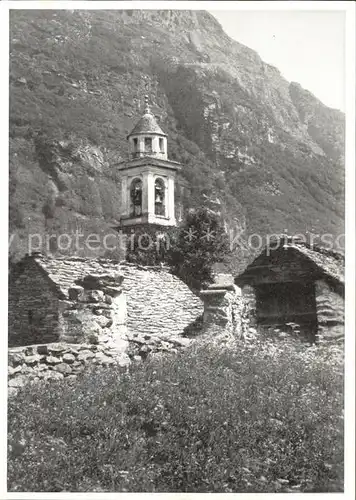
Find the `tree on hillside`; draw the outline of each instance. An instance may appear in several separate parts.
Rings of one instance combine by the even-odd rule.
[[[218,263],[225,262],[229,251],[229,242],[220,217],[216,212],[206,208],[201,208],[189,211],[186,216],[185,223],[172,236],[170,249],[168,255],[168,262],[172,267],[175,273],[191,287],[197,289],[201,288],[213,281],[213,273],[212,268],[214,264]]]

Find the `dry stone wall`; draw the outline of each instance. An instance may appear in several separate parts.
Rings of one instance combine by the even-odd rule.
[[[34,262],[28,261],[26,268],[14,284],[10,280],[9,287],[9,344],[13,346],[25,345],[39,343],[48,343],[57,341],[60,335],[58,319],[59,313],[59,300],[54,288],[50,283],[44,273],[41,273]]]
[[[8,354],[8,392],[10,396],[14,394],[27,383],[34,383],[42,381],[72,379],[85,370],[89,366],[118,366],[125,367],[130,364],[130,359],[126,353],[119,354],[108,346],[102,345],[84,344],[80,345],[59,343],[52,343],[50,344],[45,344],[10,348]]]
[[[191,339],[173,337],[164,340],[157,336],[135,334],[131,338],[125,337],[126,349],[120,352],[115,344],[76,344],[56,343],[17,347],[9,348],[8,355],[8,392],[9,396],[15,395],[19,389],[28,384],[53,380],[60,380],[67,381],[72,380],[87,370],[97,367],[128,367],[131,363],[144,361],[150,355],[175,353],[191,344]]]
[[[121,286],[123,278],[120,273],[102,275],[88,274],[82,279],[78,279],[75,286],[68,289],[68,295],[71,301],[61,301],[60,321],[61,325],[61,340],[70,343],[80,343],[88,341],[95,344],[107,344],[121,352],[126,350],[127,346],[126,337],[126,299]]]
[[[243,309],[242,314],[246,321],[253,326],[257,325],[256,324],[256,293],[253,287],[249,285],[244,285],[242,288],[243,305]]]
[[[318,336],[319,340],[323,339],[328,340],[343,338],[344,334],[344,298],[334,291],[326,281],[322,280],[318,280],[315,285],[316,305],[318,324]]]
[[[161,336],[158,332],[157,335],[133,333],[128,333],[127,338],[129,343],[128,352],[129,358],[137,361],[144,360],[150,355],[165,353],[176,353],[181,349],[189,346],[192,341],[192,339],[176,336],[167,337]]]
[[[216,283],[209,286],[208,289],[201,291],[201,296],[204,303],[203,328],[205,334],[209,329],[217,332],[222,329],[231,331],[235,336],[240,337],[244,336],[245,330],[245,324],[243,320],[243,312],[244,304],[240,289],[234,284],[227,285]]]

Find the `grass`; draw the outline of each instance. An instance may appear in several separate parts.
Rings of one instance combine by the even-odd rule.
[[[134,367],[126,374],[111,370],[88,373],[73,383],[51,382],[45,389],[38,385],[28,386],[9,402],[8,491],[33,491],[220,492],[275,492],[279,491],[318,492],[343,491],[343,363],[341,355],[325,347],[292,346],[285,343],[259,342],[241,343],[227,349],[213,347],[194,347],[182,354],[153,359]]]

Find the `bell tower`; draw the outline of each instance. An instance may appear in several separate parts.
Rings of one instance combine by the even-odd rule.
[[[119,164],[119,168],[122,182],[122,202],[120,224],[121,229],[151,225],[158,227],[176,226],[174,193],[176,175],[182,166],[178,163],[167,159],[167,135],[163,132],[150,108],[147,95],[145,97],[145,106],[144,113],[127,137],[129,152],[129,158]]]

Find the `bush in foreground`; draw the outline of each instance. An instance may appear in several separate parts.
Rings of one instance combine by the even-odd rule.
[[[152,360],[133,368],[129,374],[120,374],[113,370],[87,374],[73,383],[50,383],[44,388],[38,385],[26,388],[9,402],[9,440],[8,487],[10,491],[83,491],[210,492],[343,491],[343,378],[342,361],[326,349],[302,346],[298,349],[282,344],[262,343],[249,345],[241,343],[235,349],[225,350],[209,347],[196,347],[182,354]]]

